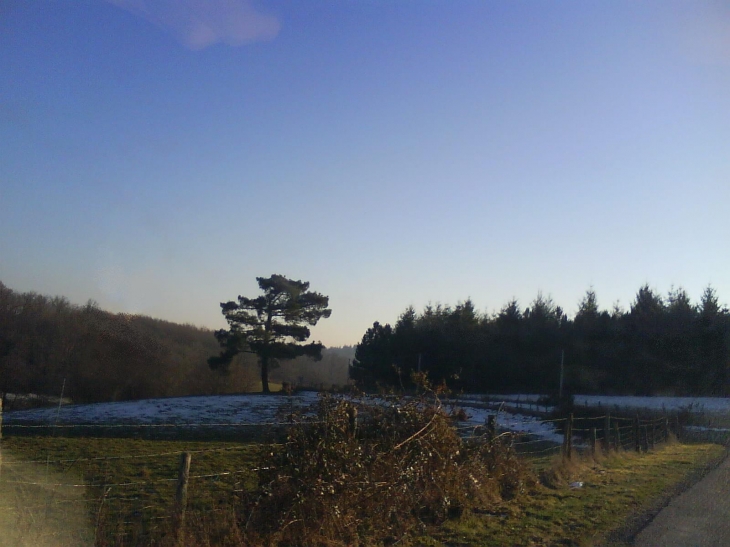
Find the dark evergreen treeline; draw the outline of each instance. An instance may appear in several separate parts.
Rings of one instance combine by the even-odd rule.
[[[524,311],[514,299],[493,315],[479,314],[470,300],[453,307],[429,305],[419,314],[411,306],[405,310],[393,327],[376,322],[365,334],[356,349],[356,359],[351,369],[351,377],[367,389],[386,386],[406,387],[411,371],[422,369],[435,381],[445,380],[452,387],[472,392],[513,392],[554,393],[558,390],[561,353],[565,356],[565,388],[568,392],[630,394],[720,395],[728,392],[730,357],[730,311],[720,305],[715,290],[708,286],[697,305],[692,303],[683,289],[671,290],[665,298],[646,285],[640,288],[627,312],[616,306],[610,311],[599,309],[595,292],[588,290],[574,318],[568,318],[561,307],[540,294]]]

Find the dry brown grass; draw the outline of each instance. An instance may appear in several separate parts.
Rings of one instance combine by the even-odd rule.
[[[533,478],[509,447],[499,442],[465,443],[458,435],[434,392],[427,390],[419,398],[391,400],[386,404],[367,403],[363,400],[321,399],[315,418],[303,421],[291,430],[285,444],[269,453],[267,464],[259,472],[259,489],[250,499],[242,526],[251,543],[273,545],[339,545],[390,544],[462,514],[467,509],[478,506],[483,508],[519,493]],[[352,412],[356,407],[359,412],[356,431],[352,427]]]

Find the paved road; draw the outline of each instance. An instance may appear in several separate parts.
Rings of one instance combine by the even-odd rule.
[[[636,536],[634,547],[730,547],[730,458],[726,458],[721,464],[695,485],[673,500],[659,513],[649,525]]]

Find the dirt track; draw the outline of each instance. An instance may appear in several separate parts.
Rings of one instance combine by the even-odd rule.
[[[730,458],[726,458],[721,464],[705,476],[702,480],[674,499],[637,535],[634,543],[635,547],[726,547],[730,545]]]
[[[0,454],[0,544],[4,547],[44,547],[89,546],[93,545],[93,529],[91,525],[85,499],[86,489],[82,487],[58,486],[59,483],[66,484],[74,482],[74,477],[47,471],[45,465],[40,464],[20,463],[6,451]]]

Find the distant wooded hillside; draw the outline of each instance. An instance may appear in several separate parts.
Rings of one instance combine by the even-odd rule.
[[[328,388],[332,386],[342,386],[348,384],[348,368],[355,355],[355,346],[345,346],[343,347],[325,348],[322,352],[322,360],[316,361],[307,357],[302,357],[289,361],[281,361],[278,368],[271,370],[272,378],[278,382],[286,382],[301,387]]]
[[[31,393],[59,396],[63,387],[65,396],[77,402],[113,401],[155,397],[236,393],[260,389],[256,357],[249,354],[239,355],[227,374],[212,371],[206,360],[221,351],[212,330],[187,324],[178,324],[141,315],[117,314],[104,311],[91,301],[84,305],[71,304],[66,298],[45,296],[33,292],[21,293],[12,290],[0,282],[0,393]],[[281,363],[272,373],[272,380],[315,386],[346,383],[348,358],[338,353],[338,349],[324,351],[322,361],[316,362],[304,359]],[[348,349],[354,356],[354,348]]]

